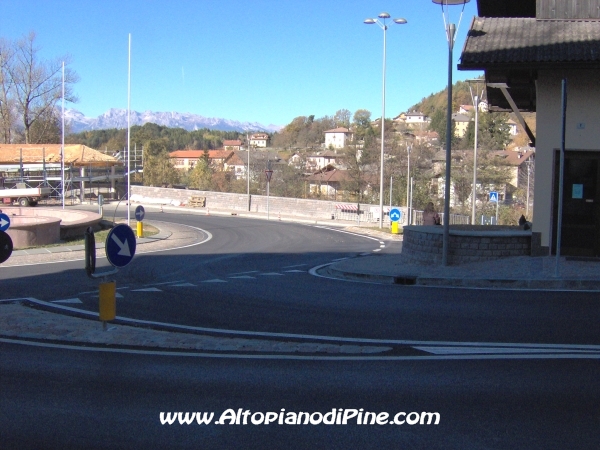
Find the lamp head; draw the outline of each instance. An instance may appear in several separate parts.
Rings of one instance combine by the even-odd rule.
[[[406,24],[407,22],[407,20],[403,18],[396,18],[398,19],[393,19],[394,23],[399,24]]]
[[[367,19],[365,19],[364,22],[366,24],[374,24],[376,23],[375,19],[369,18]]]
[[[434,4],[446,5],[450,5],[448,6],[455,5],[463,5],[469,2],[471,0],[432,0]]]
[[[389,13],[385,12],[383,12],[379,14],[378,17],[382,19],[389,19],[391,17]]]

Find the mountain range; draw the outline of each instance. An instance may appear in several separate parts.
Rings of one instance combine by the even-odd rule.
[[[144,112],[131,111],[130,120],[130,125],[143,125],[147,123],[153,123],[171,128],[182,128],[189,131],[206,128],[215,130],[226,131],[251,132],[272,132],[279,131],[282,127],[271,124],[267,126],[254,122],[242,122],[219,118],[211,118],[189,113],[144,111]],[[65,120],[70,126],[71,132],[78,133],[83,131],[103,129],[120,129],[127,128],[127,110],[114,108],[97,117],[87,117],[82,113],[74,109],[65,110]]]

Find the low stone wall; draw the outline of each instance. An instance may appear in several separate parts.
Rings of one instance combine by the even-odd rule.
[[[11,223],[7,232],[13,241],[13,247],[17,249],[57,243],[62,239],[73,237],[83,236],[84,231],[90,226],[97,227],[103,218],[98,214],[88,211],[46,208],[42,207],[31,208],[25,207],[3,207],[1,211],[9,216]]]
[[[137,202],[152,199],[157,201],[152,203],[186,205],[191,197],[206,197],[205,208],[223,209],[235,211],[248,211],[248,194],[230,193],[222,193],[218,192],[181,189],[163,188],[131,185],[132,202]],[[269,196],[269,210],[271,214],[281,214],[320,220],[327,219],[331,220],[336,212],[336,204],[349,204],[350,202],[292,198]],[[251,195],[250,210],[255,212],[267,213],[267,196],[257,195]],[[368,212],[370,208],[379,205],[361,204],[361,210]]]
[[[46,217],[37,217],[13,216],[11,219],[11,224],[7,232],[13,243],[13,248],[18,249],[57,243],[60,239],[60,218]]]
[[[448,263],[453,264],[491,260],[505,257],[522,256],[531,256],[531,231],[523,231],[520,227],[464,226],[451,226],[449,238]],[[415,262],[424,263],[441,263],[443,250],[443,226],[405,226],[403,230],[403,242],[402,255]]]

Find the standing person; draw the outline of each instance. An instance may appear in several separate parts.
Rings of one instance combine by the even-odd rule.
[[[429,202],[426,206],[423,212],[423,225],[428,226],[437,225],[441,225],[440,215],[436,212],[434,207],[433,202]]]

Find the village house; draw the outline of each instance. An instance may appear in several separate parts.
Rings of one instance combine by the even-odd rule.
[[[329,148],[340,149],[346,147],[353,139],[353,134],[348,128],[341,127],[325,131],[325,140],[324,147]]]
[[[189,170],[193,169],[199,159],[204,157],[206,151],[202,150],[178,150],[169,153],[170,160],[175,168],[179,170]],[[208,150],[208,160],[209,166],[216,170],[223,170],[225,161],[233,154],[233,150],[224,150]]]
[[[223,143],[223,149],[226,150],[231,150],[236,151],[241,149],[242,145],[242,141],[240,140],[224,140]]]
[[[252,147],[262,148],[266,148],[269,138],[268,134],[264,133],[254,133],[250,135],[249,140],[249,145]]]

